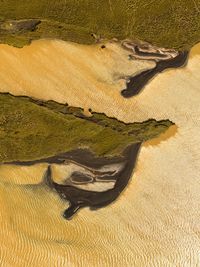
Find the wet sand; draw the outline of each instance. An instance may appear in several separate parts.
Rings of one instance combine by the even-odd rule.
[[[155,138],[154,138],[143,143],[143,146],[147,147],[150,146],[155,146],[160,144],[161,142],[166,141],[170,138],[174,136],[178,133],[178,127],[176,125],[172,125],[166,132],[162,134],[159,137]]]
[[[141,144],[139,143],[131,145],[125,149],[121,156],[111,158],[97,157],[87,150],[76,150],[58,155],[53,157],[39,160],[23,162],[14,162],[8,163],[12,169],[12,165],[25,166],[30,166],[43,163],[47,163],[49,164],[45,173],[43,183],[39,183],[38,186],[44,183],[51,189],[56,191],[60,197],[69,203],[69,207],[64,211],[63,217],[70,220],[76,212],[82,208],[89,207],[96,210],[100,208],[105,207],[115,201],[126,187],[130,179],[134,169]],[[59,184],[54,181],[51,164],[60,164],[64,165],[71,161],[76,165],[81,166],[85,171],[89,170],[92,176],[90,177],[83,172],[72,172],[71,181],[64,184]],[[88,190],[77,187],[75,182],[73,180],[73,174],[82,184],[94,183],[97,181],[107,183],[113,180],[115,181],[114,187],[108,190],[106,186],[104,191],[101,192]],[[101,169],[110,167],[111,165],[111,171],[101,171]],[[94,179],[88,181],[88,178],[92,178],[93,175]]]
[[[106,98],[106,93],[114,96],[120,94],[120,92],[126,85],[126,78],[155,67],[155,61],[138,60],[140,61],[129,60],[130,51],[123,49],[118,43],[114,42],[106,44],[106,48],[102,49],[100,44],[91,46],[81,45],[59,41],[47,40],[34,41],[30,46],[19,49],[5,45],[0,45],[0,87],[2,92],[9,92],[15,95],[28,95],[39,99],[48,100],[52,99],[61,103],[67,103],[70,105],[74,102],[76,106],[88,109],[88,105],[93,98],[98,102],[95,91],[98,90],[101,96]],[[82,96],[88,100],[84,102],[80,100]],[[71,93],[76,92],[73,96],[74,101],[72,101]],[[101,109],[101,112],[105,111]]]
[[[71,105],[79,106],[83,103],[86,110],[90,108],[97,112],[102,112],[126,122],[143,121],[150,118],[161,119],[169,119],[177,124],[178,129],[167,138],[154,145],[142,146],[134,175],[125,191],[114,204],[93,213],[86,208],[79,213],[70,221],[64,220],[61,215],[66,207],[66,202],[62,201],[59,196],[46,187],[36,188],[24,188],[25,181],[36,183],[41,180],[45,169],[41,164],[40,168],[17,166],[0,166],[0,175],[1,179],[0,188],[0,220],[1,224],[0,239],[2,244],[0,252],[0,258],[2,266],[62,266],[130,266],[142,266],[146,267],[157,266],[180,266],[187,267],[200,266],[199,251],[200,244],[199,207],[200,200],[199,189],[200,165],[199,148],[200,110],[199,102],[200,94],[199,88],[200,50],[198,44],[190,53],[187,66],[179,69],[168,70],[154,78],[138,96],[128,99],[121,98],[120,89],[125,86],[125,81],[112,79],[117,68],[122,68],[121,74],[130,76],[130,65],[121,62],[126,62],[124,53],[116,47],[104,57],[101,53],[106,50],[84,50],[62,42],[47,41],[20,51],[20,55],[6,46],[0,46],[0,87],[2,91],[10,91],[19,94],[26,93],[39,98],[53,98],[57,101],[67,102]],[[69,69],[79,74],[68,77]],[[103,71],[103,64],[104,60],[109,67]],[[82,51],[77,59],[76,53]],[[92,64],[93,71],[88,68]],[[116,58],[115,63],[112,57]]]
[[[48,184],[50,188],[55,189],[61,197],[67,200],[71,204],[65,211],[63,216],[67,219],[69,219],[80,209],[85,207],[89,207],[96,210],[103,207],[107,206],[117,199],[122,192],[126,187],[133,172],[133,170],[136,164],[137,157],[141,144],[134,144],[129,147],[125,150],[122,158],[114,159],[114,163],[121,163],[123,167],[118,171],[117,170],[115,175],[108,175],[107,179],[114,178],[116,182],[113,188],[103,192],[99,192],[84,190],[74,187],[74,185],[62,185],[54,182],[52,176],[51,167],[49,166],[46,173],[46,179]],[[103,168],[106,163],[101,163],[101,159],[97,159],[98,164],[101,164]],[[112,163],[112,159],[107,159],[107,165],[110,165]],[[87,158],[87,154],[84,154],[84,157]],[[81,157],[79,157],[79,161],[81,161]],[[105,159],[102,160],[105,161]]]
[[[156,67],[150,70],[145,71],[137,75],[130,78],[126,85],[126,89],[122,90],[122,92],[121,93],[123,97],[127,98],[135,96],[141,92],[144,89],[148,82],[150,82],[158,73],[162,73],[165,70],[171,68],[177,68],[181,67],[186,63],[188,55],[188,51],[180,51],[176,57],[171,59],[160,61],[156,63]]]

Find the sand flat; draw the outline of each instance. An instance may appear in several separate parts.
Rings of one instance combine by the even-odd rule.
[[[34,41],[31,46],[27,46],[22,49],[15,48],[7,45],[0,45],[0,87],[2,92],[10,92],[16,95],[29,95],[33,97],[45,99],[46,100],[53,99],[59,102],[76,102],[76,105],[83,106],[82,96],[89,101],[83,104],[87,107],[90,103],[90,101],[96,98],[96,90],[106,99],[105,92],[112,96],[125,86],[124,77],[135,74],[142,70],[146,70],[155,66],[155,62],[151,61],[134,61],[128,59],[129,51],[127,51],[114,42],[107,44],[105,49],[101,49],[101,45],[87,46],[59,41],[47,40]],[[74,101],[71,99],[74,91],[75,93],[73,97]]]
[[[82,106],[116,117],[127,122],[142,121],[149,118],[162,119],[169,119],[176,123],[177,129],[161,142],[149,144],[142,147],[134,176],[126,190],[115,203],[96,212],[84,209],[71,221],[64,221],[61,214],[66,205],[53,193],[45,190],[45,188],[24,187],[25,176],[20,185],[20,179],[15,177],[11,185],[6,184],[6,167],[0,166],[0,174],[4,172],[4,178],[0,184],[0,218],[1,224],[0,239],[2,244],[0,252],[0,259],[2,266],[63,266],[120,266],[168,266],[172,267],[177,266],[200,266],[200,226],[199,222],[200,214],[200,134],[200,107],[199,103],[200,95],[199,85],[200,81],[199,71],[200,67],[200,43],[193,49],[187,67],[174,70],[169,70],[157,76],[152,82],[148,84],[139,96],[129,99],[123,99],[119,93],[123,80],[113,81],[115,69],[120,68],[120,73],[126,74],[135,71],[135,67],[123,64],[126,55],[118,48],[114,48],[114,54],[118,53],[122,63],[117,67],[112,63],[114,55],[105,57],[95,52],[91,52],[90,47],[86,47],[87,53],[81,56],[89,62],[83,69],[87,69],[88,77],[82,70],[80,57],[76,60],[72,44],[56,41],[39,41],[28,47],[23,48],[20,52],[23,56],[16,55],[16,49],[12,54],[9,46],[0,46],[0,87],[2,91],[9,91],[15,94],[26,94],[45,99],[52,98],[61,102],[67,102],[71,105]],[[38,174],[41,178],[42,169],[36,171],[37,177],[33,179],[34,169],[28,182],[39,180]],[[67,78],[70,65],[75,74]],[[10,182],[12,182],[12,168],[9,172]],[[50,60],[50,54],[54,54],[55,61]],[[104,67],[104,63],[108,65],[109,73]],[[31,60],[29,50],[33,49]],[[70,62],[66,62],[69,56]]]

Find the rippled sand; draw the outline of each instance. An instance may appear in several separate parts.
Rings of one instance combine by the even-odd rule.
[[[81,106],[105,113],[125,121],[142,121],[152,117],[156,119],[170,119],[179,127],[160,140],[148,143],[142,147],[135,174],[126,190],[115,203],[103,209],[94,212],[84,209],[71,221],[63,220],[61,215],[66,205],[59,197],[42,186],[35,185],[41,181],[45,166],[41,165],[27,168],[0,166],[0,220],[1,224],[0,237],[1,244],[0,255],[0,266],[7,266],[101,266],[105,267],[116,266],[140,266],[144,267],[153,266],[200,266],[200,180],[200,104],[200,78],[199,74],[200,64],[200,44],[192,50],[187,67],[181,69],[171,70],[157,76],[144,90],[140,95],[131,99],[123,99],[119,93],[124,81],[119,79],[120,75],[126,75],[136,72],[134,62],[127,61],[127,52],[122,51],[116,44],[109,44],[107,49],[102,50],[98,47],[85,47],[57,41],[39,41],[21,50],[0,45],[0,87],[2,91],[9,91],[16,94],[29,94],[36,97],[51,98],[61,102],[67,102],[72,105]],[[26,187],[26,180],[31,186]]]
[[[128,56],[130,52],[125,50],[115,42],[107,44],[105,49],[101,49],[101,44],[92,46],[80,45],[72,43],[68,43],[61,41],[42,40],[33,42],[31,46],[27,46],[22,49],[18,49],[7,45],[0,45],[0,87],[2,92],[10,92],[16,95],[28,95],[48,100],[53,99],[59,102],[67,102],[70,104],[75,103],[76,106],[87,107],[95,100],[95,104],[99,103],[99,98],[106,98],[107,94],[113,97],[118,96],[118,91],[125,86],[124,76],[131,75],[155,66],[155,62],[151,61],[137,61],[129,60]],[[99,92],[97,98],[96,91]]]

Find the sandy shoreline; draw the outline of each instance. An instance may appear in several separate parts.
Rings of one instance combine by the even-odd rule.
[[[6,186],[6,179],[1,181],[0,186],[1,197],[0,206],[0,220],[1,224],[0,239],[3,245],[0,251],[1,264],[5,266],[38,266],[102,266],[106,267],[115,266],[140,266],[144,267],[161,266],[172,267],[176,266],[187,267],[200,266],[199,248],[200,244],[199,208],[200,198],[199,192],[200,162],[199,148],[200,111],[199,100],[200,96],[199,85],[200,54],[199,43],[191,50],[187,66],[181,69],[169,70],[153,79],[139,95],[130,99],[123,99],[120,95],[120,91],[126,82],[118,78],[138,72],[133,62],[127,61],[127,54],[114,44],[109,44],[107,49],[101,49],[97,47],[79,46],[57,41],[40,41],[20,50],[6,46],[0,46],[0,85],[1,91],[9,91],[14,94],[26,94],[39,98],[52,98],[57,101],[80,107],[83,103],[86,110],[90,108],[97,112],[104,112],[109,116],[126,122],[143,121],[150,118],[160,119],[169,119],[177,124],[178,128],[164,141],[152,145],[142,146],[134,177],[129,184],[126,190],[114,204],[91,214],[89,210],[85,209],[76,216],[74,220],[67,222],[60,216],[65,208],[65,204],[57,195],[42,188],[36,190],[19,187],[15,185]],[[0,166],[0,177],[12,177],[18,182],[24,183],[31,179],[40,180],[43,172],[43,166],[30,170],[24,166],[24,174],[19,170]]]
[[[183,52],[179,52],[177,56],[174,58],[163,61],[160,61],[156,63],[156,67],[151,70],[144,71],[137,75],[130,78],[130,81],[127,83],[126,88],[121,91],[122,96],[127,98],[132,97],[138,95],[141,91],[145,89],[146,85],[151,82],[152,79],[156,77],[158,74],[163,72],[168,69],[174,68],[178,68],[183,66],[187,63],[188,53],[189,52],[185,51]]]

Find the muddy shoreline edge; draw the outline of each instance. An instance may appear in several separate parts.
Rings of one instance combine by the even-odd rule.
[[[144,88],[148,83],[151,80],[158,74],[163,72],[164,70],[172,68],[177,68],[181,67],[185,65],[188,59],[189,51],[179,51],[177,57],[164,61],[158,61],[156,64],[155,68],[148,70],[142,72],[135,76],[131,77],[130,78],[128,82],[127,80],[126,87],[126,88],[121,91],[121,95],[125,98],[129,98],[138,95]]]
[[[116,200],[127,186],[132,175],[134,170],[139,153],[142,143],[137,143],[128,146],[120,156],[115,156],[111,158],[101,157],[97,157],[92,153],[88,150],[79,149],[69,152],[60,154],[56,156],[45,159],[38,160],[26,162],[17,162],[5,163],[10,165],[13,164],[21,166],[30,166],[34,164],[43,163],[48,163],[47,169],[45,172],[42,184],[45,184],[51,190],[52,190],[58,194],[60,198],[69,203],[69,207],[64,211],[63,216],[66,219],[71,219],[80,208],[88,207],[92,210],[96,210],[107,206]],[[51,164],[64,164],[72,160],[76,163],[86,168],[90,168],[96,173],[100,173],[98,170],[105,166],[108,166],[112,164],[121,164],[123,167],[119,171],[115,172],[110,172],[110,177],[107,171],[107,182],[110,178],[115,180],[115,184],[113,188],[101,192],[85,190],[78,188],[72,184],[59,184],[53,181],[52,173]],[[82,177],[84,178],[85,173],[81,173]]]

